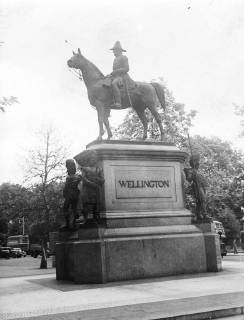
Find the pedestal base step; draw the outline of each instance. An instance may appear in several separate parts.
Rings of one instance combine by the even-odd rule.
[[[61,242],[56,245],[56,251],[57,280],[71,280],[77,283],[102,283],[114,281],[148,278],[190,273],[196,273],[210,271],[217,271],[221,268],[216,257],[218,256],[216,238],[214,233],[207,233],[203,234],[197,227],[192,225],[184,226],[178,226],[114,229],[93,228],[79,231],[80,234],[79,239]]]

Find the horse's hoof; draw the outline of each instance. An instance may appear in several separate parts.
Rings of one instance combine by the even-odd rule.
[[[100,137],[99,135],[96,139],[97,141],[101,141],[102,139],[101,135]]]

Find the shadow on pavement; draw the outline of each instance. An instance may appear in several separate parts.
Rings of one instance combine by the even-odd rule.
[[[105,288],[122,286],[126,286],[138,284],[154,283],[158,282],[175,281],[185,279],[191,279],[203,277],[213,277],[220,276],[233,271],[226,270],[216,273],[201,273],[197,274],[177,275],[168,277],[154,278],[140,279],[107,283],[103,284],[76,284],[71,281],[67,281],[61,280],[57,281],[55,276],[51,277],[34,279],[29,279],[26,281],[36,284],[56,290],[64,292],[80,290],[91,290],[101,288]]]

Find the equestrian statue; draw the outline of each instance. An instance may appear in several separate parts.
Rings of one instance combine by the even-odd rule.
[[[99,132],[98,140],[102,140],[104,133],[104,124],[107,131],[108,140],[113,136],[110,128],[109,119],[111,109],[124,109],[132,107],[134,109],[143,125],[143,140],[147,139],[147,132],[148,122],[144,110],[149,109],[156,121],[160,129],[161,141],[163,141],[164,134],[161,119],[156,107],[161,107],[165,110],[165,102],[164,87],[159,83],[154,82],[150,83],[142,82],[134,82],[130,77],[128,73],[129,69],[128,58],[122,53],[127,51],[123,49],[119,41],[116,41],[115,45],[109,50],[112,50],[115,56],[112,73],[105,77],[102,72],[91,62],[82,55],[79,48],[77,53],[73,52],[73,56],[67,61],[68,67],[80,70],[81,76],[87,88],[90,104],[96,108],[98,116]]]

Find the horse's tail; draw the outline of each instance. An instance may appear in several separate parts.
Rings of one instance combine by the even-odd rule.
[[[153,86],[155,90],[160,103],[163,109],[165,110],[166,106],[165,100],[164,87],[159,83],[155,82],[151,82],[152,87]]]

